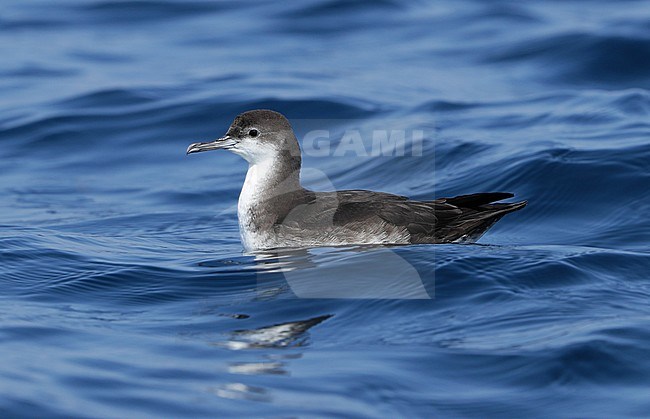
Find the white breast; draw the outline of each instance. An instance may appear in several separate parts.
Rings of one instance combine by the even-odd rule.
[[[271,247],[268,242],[272,239],[267,234],[257,231],[251,217],[251,210],[263,194],[273,193],[268,187],[273,161],[269,160],[261,163],[250,165],[238,201],[238,215],[240,235],[243,244],[246,250],[251,250],[268,247]]]

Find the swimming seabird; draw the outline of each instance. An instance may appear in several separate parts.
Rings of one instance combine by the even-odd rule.
[[[412,200],[406,197],[387,193],[362,190],[351,190],[328,192],[315,192],[302,187],[300,183],[301,155],[300,147],[289,121],[280,113],[270,110],[251,110],[237,116],[225,135],[213,141],[194,143],[188,147],[187,154],[219,149],[226,149],[244,158],[250,164],[238,202],[239,229],[243,245],[247,251],[278,248],[375,244],[387,245],[465,242],[475,242],[496,222],[506,214],[523,208],[528,202],[506,203],[494,203],[515,195],[499,192],[474,194],[423,201]]]

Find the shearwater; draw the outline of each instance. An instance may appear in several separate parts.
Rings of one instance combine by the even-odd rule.
[[[219,149],[228,150],[248,160],[249,168],[238,200],[238,214],[240,234],[245,249],[249,251],[278,248],[374,244],[391,245],[437,243],[463,243],[476,241],[496,222],[506,214],[523,208],[527,202],[507,203],[494,203],[515,195],[501,192],[481,193],[422,201],[387,193],[362,190],[315,192],[302,187],[300,183],[301,155],[300,147],[289,121],[280,113],[270,110],[251,110],[237,116],[225,135],[213,141],[194,143],[188,147],[187,154]]]

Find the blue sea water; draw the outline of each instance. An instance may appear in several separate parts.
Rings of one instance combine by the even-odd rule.
[[[175,0],[2,0],[0,16],[0,417],[642,417],[650,415],[650,10],[646,1],[383,1],[309,0],[303,2]],[[331,132],[334,145],[345,131],[427,129],[421,156],[305,156],[305,180],[316,188],[381,190],[421,198],[489,191],[509,191],[530,202],[528,208],[504,218],[476,245],[425,245],[390,248],[326,248],[258,255],[244,253],[238,236],[236,201],[247,168],[244,161],[226,152],[184,156],[188,143],[220,136],[240,111],[267,107],[283,112],[304,136],[303,122]]]

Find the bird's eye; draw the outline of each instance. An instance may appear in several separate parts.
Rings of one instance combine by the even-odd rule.
[[[256,129],[251,129],[250,131],[249,129],[248,135],[251,137],[257,137],[259,135],[259,131]]]

